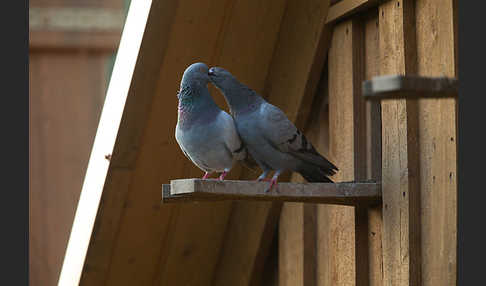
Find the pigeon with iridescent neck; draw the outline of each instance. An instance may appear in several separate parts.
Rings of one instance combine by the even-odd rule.
[[[198,167],[205,172],[203,179],[207,179],[212,172],[221,172],[219,179],[223,180],[226,175],[231,169],[235,161],[247,159],[247,151],[240,138],[236,130],[234,122],[231,116],[217,106],[210,94],[207,85],[209,83],[208,68],[204,63],[194,63],[187,68],[183,75],[178,96],[179,101],[178,110],[178,119],[175,134],[176,140],[184,154],[188,158]]]
[[[304,136],[279,108],[267,102],[253,90],[237,80],[231,73],[221,67],[212,67],[209,71],[210,80],[222,93],[225,98],[233,116],[237,130],[251,156],[264,171],[257,180],[264,180],[270,171],[275,171],[267,191],[277,184],[278,175],[287,170],[300,173],[308,182],[333,182],[327,177],[335,174],[337,167],[317,152]]]

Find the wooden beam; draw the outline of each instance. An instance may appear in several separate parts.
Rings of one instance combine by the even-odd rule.
[[[382,164],[382,157],[381,131],[382,127],[381,114],[381,103],[378,101],[366,101],[366,121],[367,143],[366,159],[367,163],[366,170],[367,170],[366,179],[372,179],[381,182]],[[369,269],[368,282],[370,286],[382,286],[383,282],[382,237],[382,204],[376,206],[372,206],[367,210],[368,224],[367,234],[368,236],[368,265]],[[370,79],[374,76],[378,75],[380,64],[379,44],[378,9],[372,8],[363,18],[364,24],[364,79]]]
[[[361,24],[356,19],[335,24],[329,56],[329,86],[330,156],[340,170],[334,177],[335,181],[356,180],[366,173],[366,136],[366,128],[364,102],[361,102],[359,97],[361,82],[363,75],[363,41]],[[339,206],[318,206],[318,213],[318,283],[324,285],[359,285],[368,281],[367,274],[366,235],[367,221],[362,209]]]
[[[417,100],[400,99],[391,101],[382,101],[382,137],[383,147],[382,151],[383,215],[383,285],[421,285],[421,258],[420,235],[421,230],[420,221],[420,189],[419,182],[420,166],[418,162],[419,153],[417,133],[418,129]],[[398,0],[386,2],[379,7],[379,29],[380,73],[408,75],[416,72],[416,59],[415,0]]]
[[[421,245],[422,249],[421,264],[422,285],[455,285],[457,281],[457,191],[466,192],[470,190],[457,190],[457,155],[458,141],[457,108],[458,100],[451,98],[430,99],[419,99],[418,106],[418,131],[420,175],[421,201]],[[457,0],[426,0],[415,2],[417,53],[417,75],[429,77],[458,77],[457,52]],[[474,94],[464,96],[479,96]]]
[[[271,202],[244,202],[234,203],[223,243],[220,245],[221,251],[216,269],[216,272],[211,285],[244,285],[253,286],[262,285],[261,280],[270,273],[265,273],[263,269],[271,248],[277,230],[282,204]]]
[[[453,98],[457,97],[458,91],[458,80],[454,78],[442,77],[429,77],[406,75],[385,75],[376,77],[370,80],[364,81],[362,87],[363,91],[363,95],[366,99],[375,100],[404,98]]]
[[[330,7],[328,15],[326,19],[326,23],[330,23],[335,22],[339,20],[342,20],[356,13],[361,12],[365,10],[378,5],[379,0],[344,0],[338,2]]]
[[[296,202],[322,203],[329,204],[350,205],[374,203],[379,202],[381,196],[379,183],[370,182],[356,183],[352,182],[346,183],[279,183],[278,188],[274,188],[266,193],[265,190],[268,186],[268,182],[219,180],[186,179],[172,180],[170,185],[164,185],[162,188],[162,202],[193,201],[252,200]]]
[[[325,24],[325,18],[328,13],[329,5],[329,0],[322,1],[318,0],[298,2],[289,1],[281,28],[278,45],[273,56],[268,79],[263,95],[273,104],[285,111],[290,120],[294,121],[299,128],[303,127],[309,114],[312,102],[323,68],[326,59],[331,37],[332,27]],[[310,18],[308,11],[315,11]],[[305,21],[298,20],[304,18],[308,19]]]

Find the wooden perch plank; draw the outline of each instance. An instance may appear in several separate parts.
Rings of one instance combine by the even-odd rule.
[[[458,91],[458,80],[454,78],[444,77],[431,77],[415,76],[393,75],[383,75],[363,82],[363,96],[368,99],[384,99],[409,98],[422,98],[457,97]]]
[[[163,202],[189,201],[245,200],[256,201],[256,200],[271,201],[303,202],[345,205],[352,205],[364,203],[373,203],[379,201],[381,196],[380,184],[368,182],[360,183],[347,182],[332,184],[334,183],[279,183],[277,188],[265,193],[265,190],[268,186],[268,182],[246,181],[237,181],[227,180],[223,181],[215,180],[189,179],[182,179],[178,180],[172,180],[170,186],[163,186]]]

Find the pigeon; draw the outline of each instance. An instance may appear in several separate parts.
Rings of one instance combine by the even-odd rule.
[[[205,63],[195,63],[186,68],[183,74],[178,95],[178,118],[175,133],[175,138],[184,154],[189,159],[199,168],[205,172],[203,179],[207,179],[212,173],[217,172],[221,173],[219,180],[224,180],[224,178],[231,169],[235,161],[240,160],[246,160],[248,153],[236,130],[233,118],[226,112],[218,107],[211,96],[207,87],[209,82],[208,67]]]
[[[270,171],[275,171],[269,186],[265,191],[269,191],[272,187],[277,185],[278,175],[287,170],[299,173],[309,182],[334,182],[327,177],[333,175],[338,171],[337,167],[317,152],[313,146],[288,118],[282,110],[266,101],[253,90],[237,80],[231,73],[220,67],[211,67],[208,74],[211,81],[224,96],[234,119],[237,131],[251,156],[264,172],[256,179],[260,181],[265,180]]]

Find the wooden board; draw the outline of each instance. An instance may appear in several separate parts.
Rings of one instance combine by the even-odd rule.
[[[304,205],[301,203],[288,203],[283,205],[279,227],[279,254],[278,271],[279,279],[278,286],[304,285],[304,266],[305,262],[304,253],[304,216],[303,211]]]
[[[417,115],[417,101],[404,99],[382,102],[382,140],[383,144],[382,157],[383,170],[382,179],[384,195],[383,200],[383,227],[382,231],[383,249],[383,285],[421,285],[420,267],[421,263],[420,232],[420,189],[418,183],[419,168],[418,164]],[[416,53],[414,19],[414,1],[390,1],[381,5],[379,10],[380,60],[380,74],[397,74],[406,75],[415,73]]]
[[[422,285],[455,285],[457,274],[457,187],[457,100],[451,99],[423,99],[418,102],[418,113],[419,123],[418,139],[420,143],[420,186],[422,190],[421,195],[421,229],[422,261],[421,265]],[[427,0],[425,1],[416,1],[417,49],[417,74],[421,76],[434,77],[458,77],[457,60],[457,34],[456,1],[451,0],[445,1]]]
[[[382,126],[381,115],[381,103],[376,101],[368,101],[366,104],[366,117],[367,145],[366,156],[367,164],[366,169],[367,171],[366,178],[375,180],[381,183],[382,163],[382,156],[381,131]],[[368,218],[368,262],[369,272],[368,279],[370,286],[383,286],[382,233],[382,205],[369,207],[367,216]],[[364,33],[364,79],[368,80],[379,74],[380,63],[379,44],[379,28],[378,9],[372,9],[363,17]]]
[[[268,203],[242,202],[240,203],[234,203],[226,231],[224,242],[220,245],[221,249],[220,255],[213,280],[212,285],[265,285],[262,281],[269,278],[268,275],[273,276],[274,269],[263,269],[266,263],[273,243],[275,243],[274,238],[277,231],[278,223],[281,211],[282,203]]]
[[[364,10],[368,9],[374,6],[378,5],[379,1],[377,0],[342,0],[337,3],[333,4],[330,8],[326,21],[328,23],[336,22],[336,21],[344,19]]]
[[[299,128],[303,127],[309,115],[311,105],[327,55],[332,31],[331,26],[326,26],[324,20],[329,10],[329,0],[322,1],[315,0],[311,1],[297,2],[290,1],[287,5],[276,50],[271,62],[269,77],[263,94],[269,102],[284,110],[289,119],[297,124]]]
[[[377,183],[309,183],[279,183],[277,188],[272,188],[272,190],[265,192],[269,182],[245,181],[188,179],[171,180],[170,187],[163,187],[163,202],[192,201],[209,201],[232,200],[259,200],[278,201],[319,203],[332,204],[353,205],[362,204],[362,205],[379,203],[380,199],[380,185]]]
[[[458,89],[458,82],[456,78],[438,77],[428,77],[409,75],[386,75],[375,77],[370,80],[364,81],[362,86],[363,94],[366,98],[372,100],[406,98],[440,98],[457,97]]]
[[[355,179],[355,171],[359,164],[355,157],[360,140],[355,132],[355,123],[359,117],[355,118],[355,111],[358,107],[354,97],[357,79],[361,76],[360,71],[361,67],[359,49],[360,42],[359,35],[359,27],[351,21],[346,21],[335,26],[329,54],[329,105],[330,159],[338,166],[339,171],[334,178],[337,182]],[[356,285],[355,281],[357,272],[355,254],[355,217],[354,208],[338,206],[319,206],[317,215],[318,233],[318,285]]]

